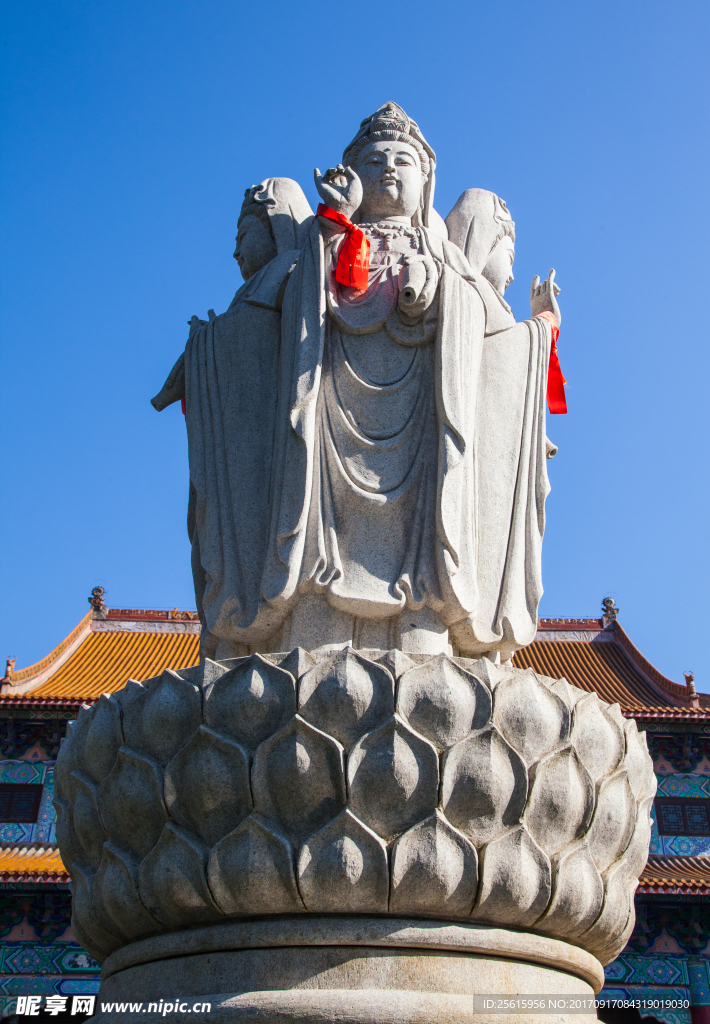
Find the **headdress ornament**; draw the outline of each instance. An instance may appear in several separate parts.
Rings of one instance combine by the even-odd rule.
[[[392,101],[388,101],[361,122],[360,128],[343,153],[343,164],[354,165],[361,150],[371,141],[392,140],[409,141],[419,153],[423,173],[426,179],[423,184],[421,218],[420,223],[430,228],[437,234],[446,237],[445,227],[440,217],[433,208],[436,158],[434,151],[424,138],[417,123],[410,118],[400,106]]]
[[[358,146],[358,150],[367,143],[367,137],[375,135],[387,137],[387,133],[393,133],[393,137],[404,135],[408,136],[424,150],[433,168],[436,163],[436,157],[434,151],[424,138],[417,123],[410,118],[400,106],[392,101],[388,101],[372,114],[361,122],[360,128],[351,142],[346,148],[343,157],[343,163],[347,163],[351,152],[362,139],[362,144]]]

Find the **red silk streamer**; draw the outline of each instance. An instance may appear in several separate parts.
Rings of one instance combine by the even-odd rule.
[[[547,390],[547,401],[549,412],[553,414],[567,414],[567,407],[565,389],[566,380],[562,374],[557,346],[557,340],[559,336],[559,329],[556,318],[552,312],[544,311],[536,315],[547,320],[551,327],[552,341],[548,371]]]
[[[181,400],[181,407],[183,415],[186,417],[186,399],[184,396]]]
[[[346,237],[341,247],[336,268],[336,281],[342,284],[353,287],[360,291],[366,290],[368,285],[370,254],[370,242],[361,230],[346,217],[342,214],[320,203],[316,211],[317,215],[331,221],[345,229]]]

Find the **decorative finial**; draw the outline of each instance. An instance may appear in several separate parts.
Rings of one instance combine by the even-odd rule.
[[[688,671],[684,673],[688,694],[688,702],[692,708],[699,708],[700,705],[694,682],[694,674],[692,671]]]
[[[616,620],[620,609],[615,606],[615,601],[613,598],[606,596],[602,602],[602,620],[604,624],[604,628],[611,628]]]
[[[101,618],[106,618],[107,608],[103,600],[103,597],[105,592],[104,588],[100,586],[97,586],[92,589],[91,594],[88,599],[93,611],[93,616]]]
[[[1,681],[1,682],[6,683],[11,683],[13,679],[14,673],[14,668],[16,661],[16,657],[7,657],[6,662],[6,670],[5,675]]]

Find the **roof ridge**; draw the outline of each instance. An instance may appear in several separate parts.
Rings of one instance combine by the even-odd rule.
[[[660,692],[659,696],[670,695],[687,707],[688,701],[686,686],[676,683],[664,675],[650,663],[634,644],[617,619],[612,623],[616,641],[618,633],[618,643],[626,655],[634,660],[639,668],[648,679],[653,688]]]
[[[80,636],[83,631],[89,626],[92,618],[92,610],[90,609],[73,630],[44,658],[38,662],[19,670],[13,672],[10,686],[16,686],[20,683],[33,678],[55,663]]]

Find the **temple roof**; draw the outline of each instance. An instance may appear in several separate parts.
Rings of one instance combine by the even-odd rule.
[[[0,849],[0,882],[35,882],[66,883],[70,880],[68,873],[62,862],[59,850],[54,846],[36,845],[28,847],[9,847]]]
[[[70,635],[44,659],[36,664],[12,673],[11,678],[3,680],[0,704],[74,706],[94,702],[103,693],[111,693],[123,687],[129,678],[140,680],[154,677],[167,668],[177,669],[197,664],[200,625],[195,612],[112,609],[99,618],[90,611]]]
[[[101,694],[114,692],[124,686],[129,678],[141,680],[159,675],[166,668],[177,669],[194,665],[198,659],[200,623],[195,612],[103,608],[99,612],[92,610],[57,648],[37,664],[9,673],[2,682],[0,706],[64,706],[69,708],[96,701]],[[626,717],[661,719],[710,720],[710,696],[691,693],[687,686],[666,678],[639,653],[618,622],[596,619],[540,619],[535,642],[514,654],[514,665],[531,668],[546,676],[561,677],[610,703],[619,703]]]
[[[647,864],[640,876],[637,894],[704,895],[710,894],[710,857],[696,856],[649,856]]]

